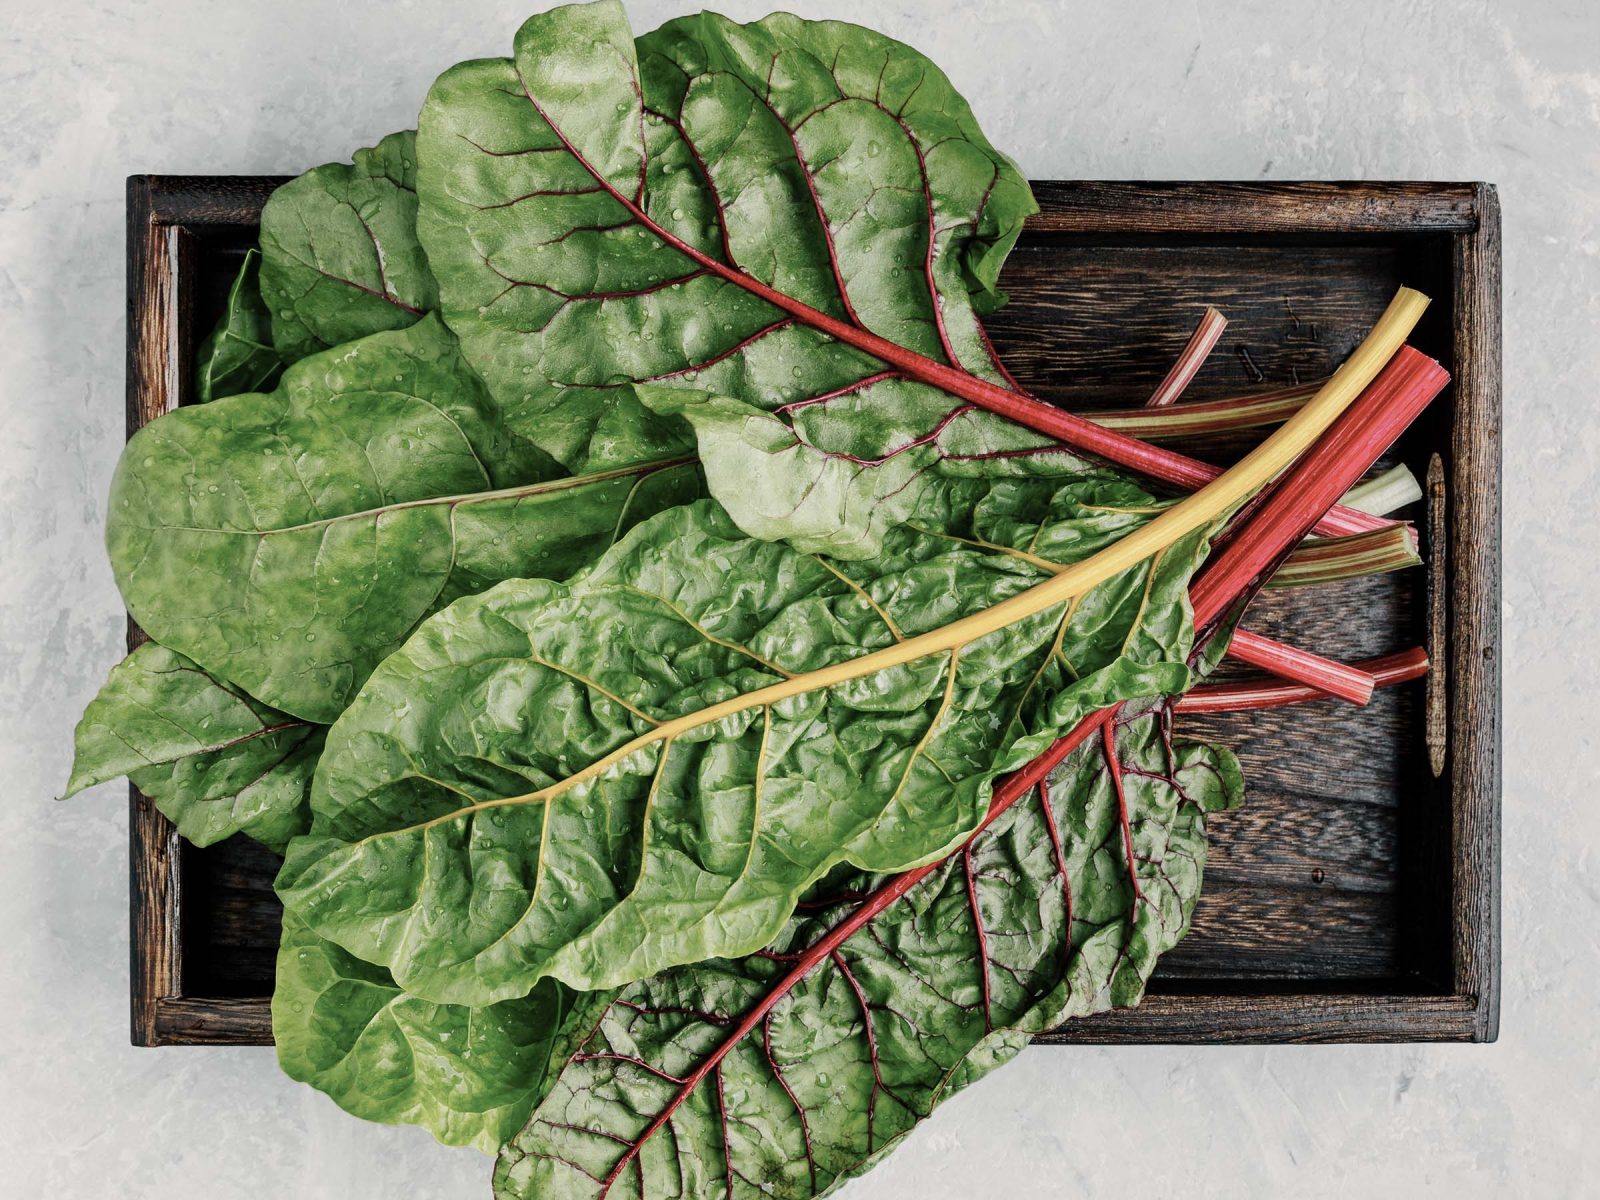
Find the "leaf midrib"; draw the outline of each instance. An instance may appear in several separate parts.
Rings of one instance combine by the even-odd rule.
[[[235,529],[189,525],[163,524],[157,526],[135,525],[129,523],[127,527],[152,532],[170,531],[221,534],[254,537],[266,537],[323,528],[342,522],[379,518],[391,513],[409,509],[444,506],[452,509],[502,500],[547,495],[636,476],[641,478],[665,470],[697,463],[698,457],[690,455],[594,473],[487,491],[425,498],[389,504],[297,524],[266,529]]]

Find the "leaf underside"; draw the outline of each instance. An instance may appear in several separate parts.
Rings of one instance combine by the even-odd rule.
[[[270,317],[258,289],[259,252],[253,249],[248,251],[227,297],[223,315],[197,352],[196,397],[200,403],[238,394],[271,389],[286,362],[271,343]]]
[[[437,307],[437,288],[415,232],[417,210],[415,133],[406,131],[387,136],[373,148],[356,151],[351,164],[329,164],[310,170],[274,191],[260,215],[261,295],[270,313],[273,346],[290,363],[315,352],[380,332],[403,329]]]

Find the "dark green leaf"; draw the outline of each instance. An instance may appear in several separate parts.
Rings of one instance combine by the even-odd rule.
[[[1098,737],[1068,759],[1044,788],[1022,798],[969,845],[794,982],[796,960],[888,882],[883,876],[829,880],[817,901],[761,956],[680,967],[620,991],[572,1053],[529,1123],[502,1151],[494,1180],[500,1200],[576,1200],[606,1195],[687,1198],[714,1194],[791,1200],[818,1195],[869,1166],[954,1091],[1011,1058],[1032,1036],[1069,1018],[1137,1003],[1159,955],[1183,937],[1199,890],[1206,849],[1204,814],[1239,802],[1238,765],[1224,748],[1167,743],[1163,708],[1121,721],[1116,741],[1135,858],[1125,852],[1120,805]]]
[[[332,721],[374,667],[423,617],[457,596],[513,576],[564,576],[588,562],[631,522],[699,492],[694,468],[671,459],[565,478],[551,461],[511,430],[436,318],[402,331],[380,334],[301,361],[287,371],[276,391],[177,410],[144,427],[128,444],[113,484],[107,546],[129,611],[152,636],[274,706],[309,720]],[[605,463],[610,441],[603,429],[595,463]]]
[[[957,439],[984,447],[1038,445],[1040,440],[988,415],[968,412],[939,389],[911,381],[827,331],[830,319],[1000,383],[973,305],[972,292],[991,298],[999,268],[1034,205],[1022,174],[982,136],[967,106],[937,67],[909,47],[857,26],[776,15],[746,26],[709,13],[675,21],[634,43],[619,4],[608,2],[556,9],[528,20],[516,38],[515,59],[462,63],[436,82],[419,123],[419,233],[440,284],[442,312],[494,394],[563,462],[582,447],[608,388],[624,380],[698,389],[779,414],[805,443],[856,462],[894,458],[906,444]],[[843,541],[828,541],[828,511],[818,504],[797,531],[810,547],[861,556],[916,502],[897,469],[855,472],[852,507],[891,504],[885,517],[849,522]],[[719,489],[741,522],[745,493]],[[799,495],[806,482],[779,478],[781,493]]]
[[[274,345],[287,361],[379,332],[403,329],[437,306],[437,288],[416,235],[416,134],[407,131],[387,136],[374,147],[355,152],[353,164],[327,164],[307,172],[273,192],[261,215],[261,294],[270,311]]]
[[[205,846],[242,831],[276,849],[309,827],[308,797],[313,769],[322,747],[323,728],[268,707],[166,647],[147,642],[116,667],[77,725],[74,764],[67,794],[126,774],[191,843]]]
[[[473,1147],[491,1154],[521,1126],[546,1091],[548,1065],[569,1053],[574,1028],[587,1028],[588,998],[576,996],[552,981],[543,982],[529,996],[478,1009],[433,1004],[402,992],[385,970],[357,960],[286,913],[277,958],[277,976],[272,1005],[273,1034],[281,1067],[291,1078],[319,1089],[354,1116],[381,1123],[422,1125],[444,1144]]]
[[[224,313],[197,353],[196,397],[202,403],[228,396],[270,389],[286,364],[272,344],[270,319],[258,287],[259,252],[249,250],[227,297]]]
[[[443,1002],[481,1004],[522,994],[546,974],[584,991],[615,985],[685,961],[752,951],[776,934],[804,889],[837,862],[893,871],[937,857],[978,825],[994,775],[1028,760],[1085,713],[1124,698],[1183,690],[1190,637],[1186,582],[1204,545],[1198,534],[1066,602],[997,623],[989,610],[1043,580],[1053,568],[946,536],[896,530],[876,561],[841,564],[742,536],[710,502],[672,510],[641,525],[571,585],[515,580],[439,613],[381,667],[334,729],[315,785],[313,835],[292,845],[277,887],[287,906],[359,957],[388,966],[407,990]],[[1051,527],[1040,535],[1088,551],[1096,542]]]

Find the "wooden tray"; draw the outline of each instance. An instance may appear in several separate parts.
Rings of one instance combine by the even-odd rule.
[[[1046,398],[1079,407],[1141,401],[1166,370],[1206,302],[1222,307],[1232,324],[1189,394],[1195,399],[1324,376],[1349,352],[1402,282],[1435,298],[1413,342],[1451,370],[1453,383],[1396,450],[1426,484],[1424,570],[1262,600],[1251,624],[1343,658],[1364,657],[1423,643],[1436,666],[1428,681],[1381,694],[1363,711],[1329,701],[1266,714],[1183,720],[1183,728],[1229,742],[1241,753],[1249,791],[1244,809],[1215,819],[1206,886],[1190,936],[1162,962],[1141,1008],[1073,1023],[1048,1040],[1101,1043],[1494,1040],[1498,1018],[1500,841],[1499,555],[1499,216],[1495,189],[1485,184],[1185,183],[1035,183],[1042,209],[1011,258],[1004,281],[1012,301],[989,325],[1012,370]],[[245,838],[197,851],[135,791],[131,809],[132,1037],[135,1044],[267,1044],[278,909],[270,886],[277,861]],[[254,243],[260,208],[279,178],[135,176],[128,180],[128,432],[192,398],[193,348],[215,319],[244,249]]]

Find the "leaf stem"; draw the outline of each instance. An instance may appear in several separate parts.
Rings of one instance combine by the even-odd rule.
[[[1091,411],[1083,414],[1087,420],[1110,430],[1149,440],[1191,438],[1282,423],[1301,408],[1319,390],[1319,383],[1209,401],[1197,401],[1155,409],[1148,407]]]
[[[1399,464],[1370,480],[1363,481],[1348,491],[1342,500],[1345,505],[1374,515],[1382,516],[1422,499],[1423,492],[1416,478],[1406,466]]]
[[[1210,559],[1190,591],[1200,628],[1213,623],[1243,590],[1270,572],[1287,553],[1316,523],[1318,518],[1389,446],[1448,381],[1448,373],[1437,363],[1408,347],[1387,365],[1374,386],[1332,423],[1317,449],[1318,470],[1295,469],[1277,481],[1257,503],[1256,513],[1240,524],[1226,545]]]
[[[1230,640],[1227,653],[1229,657],[1262,669],[1273,675],[1308,686],[1322,693],[1343,699],[1359,706],[1369,702],[1376,681],[1369,672],[1242,629],[1237,629]]]
[[[1396,523],[1383,529],[1339,538],[1314,538],[1303,541],[1266,582],[1265,587],[1282,588],[1330,583],[1402,569],[1421,564],[1415,529],[1407,523]]]
[[[1207,714],[1268,709],[1329,698],[1325,692],[1308,685],[1257,679],[1199,685],[1175,701],[1174,711],[1178,713]],[[1419,647],[1406,651],[1362,661],[1352,665],[1369,674],[1377,687],[1384,688],[1421,678],[1427,674],[1430,664],[1425,651]]]
[[[1146,402],[1146,408],[1159,408],[1171,405],[1180,397],[1211,353],[1228,324],[1226,317],[1214,306],[1207,306],[1201,320],[1170,370]]]

